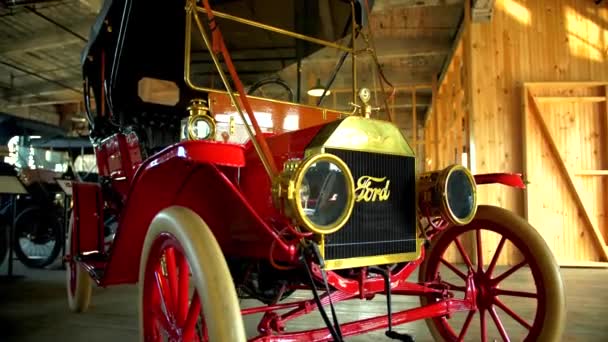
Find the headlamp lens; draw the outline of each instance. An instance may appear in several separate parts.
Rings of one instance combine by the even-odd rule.
[[[463,220],[470,216],[471,212],[475,210],[474,186],[466,172],[460,168],[451,173],[448,179],[446,188],[447,188],[448,205],[452,213],[459,219]]]
[[[346,176],[343,170],[336,164],[330,161],[318,161],[306,170],[304,176],[305,180],[300,187],[300,196],[302,200],[307,199],[303,204],[303,209],[308,219],[316,225],[323,226],[330,226],[336,224],[348,209],[349,199],[348,201],[349,190]]]

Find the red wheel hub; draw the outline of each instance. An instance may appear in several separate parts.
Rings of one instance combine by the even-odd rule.
[[[492,281],[488,278],[484,272],[476,272],[473,278],[474,285],[476,294],[476,300],[477,306],[486,309],[490,307],[494,302],[495,293],[494,288]]]

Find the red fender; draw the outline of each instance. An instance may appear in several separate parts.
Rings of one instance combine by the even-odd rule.
[[[233,181],[237,176],[237,169],[245,166],[245,150],[241,145],[227,144],[204,141],[186,141],[169,147],[143,163],[138,170],[132,182],[106,268],[101,282],[102,286],[137,282],[142,247],[150,222],[160,210],[173,205],[184,206],[198,213],[209,225],[223,250],[229,250],[231,255],[254,253],[258,257],[266,257],[271,241],[276,240],[276,259],[281,260],[290,257],[291,250],[254,210]],[[256,249],[246,248],[251,246],[260,246]]]
[[[516,173],[488,173],[486,174],[480,174],[474,175],[475,180],[477,184],[501,184],[517,188],[523,189],[525,188],[525,184],[522,177],[522,174]]]

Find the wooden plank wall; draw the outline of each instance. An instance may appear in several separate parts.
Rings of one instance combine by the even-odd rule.
[[[587,0],[496,0],[492,21],[488,23],[472,23],[471,32],[472,98],[473,119],[471,123],[475,161],[475,173],[496,172],[524,172],[522,145],[525,139],[522,130],[523,105],[522,90],[524,82],[591,81],[608,81],[608,57],[605,52],[608,48],[608,8],[604,5],[598,6]],[[497,185],[487,185],[479,188],[479,202],[502,206],[525,217],[524,191]],[[582,227],[566,220],[561,219],[547,224],[547,230],[552,224],[557,224],[556,230],[570,230],[568,237],[573,238]],[[553,240],[553,235],[546,235],[545,239],[557,254],[558,259],[573,256],[566,245],[559,247]],[[507,258],[500,261],[512,264],[518,261],[517,253],[507,253]],[[598,258],[591,252],[581,253],[578,258],[593,260]],[[554,167],[545,170],[547,178],[559,171]],[[560,211],[564,217],[563,205]],[[553,186],[565,186],[557,183]]]
[[[421,92],[426,91],[433,85],[421,84],[417,85],[397,87],[394,96],[390,97],[389,102],[389,107],[391,111],[392,120],[399,128],[417,157],[416,162],[416,171],[421,173],[424,169],[425,142],[424,138],[423,123],[418,119],[419,115],[417,106],[418,96]],[[393,105],[396,103],[402,103],[401,99],[410,101],[411,106],[408,108],[400,108]]]
[[[608,188],[608,120],[607,83],[595,82],[547,82],[541,83],[524,83],[523,98],[525,111],[523,117],[525,140],[522,149],[525,173],[529,182],[525,200],[525,208],[529,222],[535,226],[549,244],[561,265],[587,265],[589,261],[606,261],[608,254],[606,243],[608,236],[608,199],[605,195]]]
[[[438,170],[454,164],[461,164],[468,167],[467,158],[463,159],[463,154],[468,156],[469,144],[469,139],[467,139],[468,121],[467,73],[465,59],[465,48],[466,32],[456,44],[444,77],[440,84],[433,84],[433,100],[424,127],[424,171]],[[458,263],[464,262],[461,253],[457,250],[456,245],[452,243],[446,252],[445,257],[448,261]],[[466,252],[472,259],[475,254],[474,236],[468,233],[461,241]]]
[[[452,164],[463,164],[462,154],[468,147],[468,142],[465,138],[467,119],[465,97],[465,74],[463,59],[463,41],[461,40],[455,49],[454,54],[447,69],[446,75],[441,83],[433,88],[433,103],[424,127],[424,153],[425,161],[424,170],[437,170]],[[466,167],[466,158],[464,163]]]

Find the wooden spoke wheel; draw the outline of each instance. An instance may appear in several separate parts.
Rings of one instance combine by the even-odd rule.
[[[464,298],[466,293],[476,298],[477,310],[428,319],[427,324],[435,340],[448,341],[487,340],[548,341],[557,341],[561,339],[565,321],[565,302],[563,285],[558,266],[550,250],[538,232],[523,219],[504,209],[490,206],[479,206],[475,219],[466,226],[449,228],[436,237],[421,266],[419,276],[421,282],[434,282],[453,293],[455,298]],[[436,295],[420,297],[423,305],[439,300]],[[498,261],[507,259],[516,259],[512,266],[497,266]],[[464,265],[460,267],[448,261],[448,257],[462,259]],[[467,291],[465,281],[468,277],[473,279],[473,289]],[[465,246],[468,241],[470,249],[475,253],[467,253]],[[490,258],[484,252],[492,251]]]
[[[197,214],[190,210],[182,207],[172,207],[162,211],[153,221],[145,239],[140,266],[139,282],[140,292],[140,335],[143,341],[200,341],[237,342],[246,340],[245,330],[233,281],[221,250],[209,228]]]
[[[92,290],[92,279],[86,270],[76,262],[73,260],[65,262],[66,272],[66,282],[68,305],[73,312],[83,312],[87,310],[89,306]],[[74,221],[72,213],[69,220],[68,232],[65,245],[69,252],[70,256],[74,257],[75,245],[76,241],[72,239],[73,223]]]

